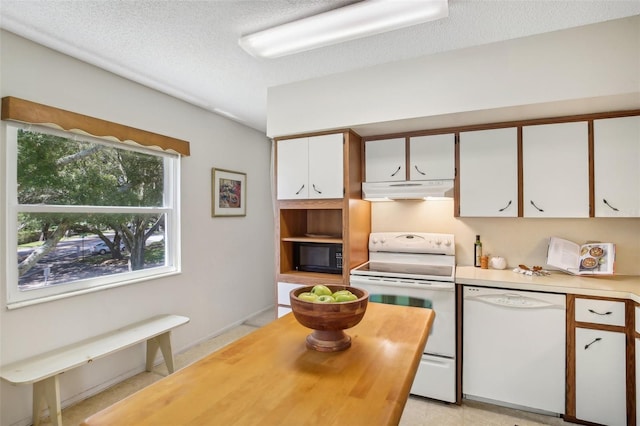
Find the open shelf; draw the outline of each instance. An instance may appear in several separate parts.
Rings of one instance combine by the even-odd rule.
[[[323,243],[341,243],[343,242],[342,238],[326,237],[313,237],[304,236],[300,237],[286,237],[281,239],[282,241],[295,242],[302,242]]]
[[[279,273],[277,277],[279,282],[288,282],[307,285],[314,285],[319,283],[340,285],[344,283],[342,274],[332,274],[312,272],[305,272],[290,270]]]

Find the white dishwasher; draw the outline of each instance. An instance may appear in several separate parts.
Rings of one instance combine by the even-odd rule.
[[[552,415],[565,414],[566,295],[479,287],[463,286],[463,315],[462,390],[465,398]]]

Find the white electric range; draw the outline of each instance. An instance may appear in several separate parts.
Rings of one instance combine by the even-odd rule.
[[[350,285],[369,291],[370,301],[384,303],[422,307],[433,309],[436,315],[411,391],[412,394],[449,402],[456,402],[456,324],[455,291],[455,245],[454,236],[450,234],[399,232],[386,232],[382,233],[371,233],[369,237],[369,262],[351,270]]]

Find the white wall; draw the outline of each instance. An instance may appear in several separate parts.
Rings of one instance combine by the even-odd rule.
[[[18,97],[189,141],[191,145],[191,156],[182,159],[182,275],[160,279],[9,311],[5,309],[5,275],[0,273],[1,294],[0,299],[0,363],[4,364],[58,347],[156,314],[175,313],[191,317],[190,323],[173,331],[174,350],[178,352],[222,331],[275,304],[273,280],[274,275],[273,212],[270,195],[270,141],[259,132],[152,90],[3,31],[0,35],[0,95]],[[144,370],[144,346],[139,345],[60,376],[63,404],[95,392],[102,386]],[[247,217],[212,218],[210,212],[210,174],[213,166],[247,173]],[[0,391],[0,425],[27,424],[31,421],[31,386],[12,386],[2,380]],[[4,257],[5,230],[0,226],[0,256]],[[5,174],[5,161],[1,157],[0,176]],[[5,224],[5,209],[3,203],[0,217]]]
[[[272,137],[339,128],[353,128],[363,136],[369,136],[368,127],[375,128],[376,134],[452,126],[458,121],[467,124],[549,116],[586,112],[590,108],[611,108],[613,103],[620,101],[640,107],[640,15],[607,22],[411,59],[270,88],[268,92],[268,110],[267,135]],[[453,113],[456,120],[443,120]],[[477,114],[482,111],[492,111],[492,114]],[[480,115],[485,120],[475,122]],[[562,106],[562,111],[553,107]]]
[[[624,109],[640,108],[640,15],[602,23],[366,68],[270,88],[268,94],[268,134],[272,137],[339,128],[351,128],[366,136],[425,129]],[[409,202],[375,203],[372,207],[372,231],[406,231],[454,233],[456,238],[457,262],[461,265],[472,265],[472,245],[476,234],[481,234],[486,252],[506,257],[510,265],[544,265],[548,237],[559,236],[578,242],[589,240],[611,241],[617,244],[617,273],[640,275],[640,219],[528,219],[522,218],[474,219],[454,218],[452,201],[429,201],[421,203]]]

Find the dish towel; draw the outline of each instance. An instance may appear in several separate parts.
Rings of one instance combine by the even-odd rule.
[[[428,300],[407,296],[374,294],[370,294],[369,299],[372,302],[388,304],[404,306],[408,306],[425,308],[432,309],[432,304],[430,300]]]

